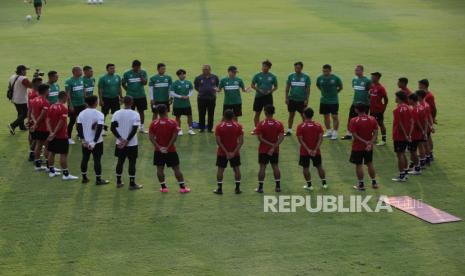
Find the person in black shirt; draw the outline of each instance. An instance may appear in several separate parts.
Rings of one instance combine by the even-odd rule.
[[[198,91],[198,97],[197,99],[199,115],[199,124],[200,132],[205,132],[205,118],[208,111],[208,123],[207,127],[209,132],[213,132],[214,117],[214,113],[216,104],[216,93],[220,90],[218,89],[219,83],[219,78],[215,75],[211,73],[211,69],[210,65],[204,65],[202,68],[203,73],[197,77],[194,82],[194,86],[196,91]]]

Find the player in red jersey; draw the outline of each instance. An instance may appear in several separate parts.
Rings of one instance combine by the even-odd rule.
[[[433,146],[431,134],[435,132],[434,125],[434,119],[432,115],[432,111],[430,105],[426,102],[426,98],[427,92],[423,90],[417,90],[416,93],[418,97],[419,103],[424,107],[425,111],[426,120],[428,125],[426,131],[427,137],[427,141],[425,144],[425,156],[424,165],[422,166],[429,165],[433,159],[432,148],[432,146]]]
[[[354,139],[352,143],[352,150],[350,158],[350,162],[356,165],[356,175],[358,179],[358,185],[353,186],[353,188],[361,191],[365,191],[364,177],[363,164],[367,165],[369,175],[371,179],[373,189],[378,189],[378,184],[376,180],[376,173],[373,164],[373,146],[377,136],[378,129],[378,125],[375,117],[367,115],[369,107],[361,103],[355,104],[355,110],[358,116],[352,119],[351,119],[349,127],[353,135]]]
[[[436,106],[435,98],[433,94],[429,89],[429,82],[427,79],[423,79],[419,81],[419,88],[420,90],[424,90],[426,93],[424,100],[429,106],[431,111],[431,115],[433,119],[434,124],[436,124],[437,109]],[[431,135],[428,136],[428,142],[427,140],[429,152],[428,151],[427,156],[428,162],[429,162],[434,160],[433,151],[432,153],[433,147],[433,141]]]
[[[63,174],[62,180],[74,180],[79,178],[70,174],[69,175],[68,162],[68,155],[69,147],[67,129],[67,124],[68,110],[65,104],[66,104],[68,96],[64,90],[58,93],[58,100],[56,104],[51,105],[47,113],[46,122],[49,133],[47,140],[48,142],[48,155],[49,177],[54,177],[61,174],[56,171],[54,165],[55,155],[60,154],[60,163]]]
[[[179,166],[179,158],[176,149],[175,144],[178,134],[179,128],[177,122],[168,118],[167,111],[167,106],[163,104],[157,105],[157,111],[159,115],[159,118],[151,123],[149,130],[149,138],[154,146],[154,158],[153,162],[157,169],[157,176],[161,186],[160,192],[167,193],[168,189],[165,180],[165,176],[164,169],[165,165],[172,168],[180,188],[179,193],[187,193],[191,191],[185,184],[184,178]]]
[[[37,90],[39,85],[42,84],[42,78],[37,77],[32,80],[31,84],[31,88],[28,93],[28,104],[27,121],[27,125],[29,128],[29,134],[28,138],[29,142],[29,158],[28,160],[32,162],[35,160],[35,156],[34,152],[35,148],[35,143],[33,139],[32,138],[31,125],[32,127],[31,113],[32,109],[31,108],[31,102],[34,98],[38,97],[38,93]]]
[[[240,195],[241,191],[240,188],[241,176],[240,167],[241,163],[240,158],[240,149],[243,143],[243,129],[241,125],[234,121],[235,117],[234,111],[230,109],[225,110],[222,122],[216,126],[215,132],[217,145],[218,145],[216,166],[218,167],[217,174],[217,189],[213,191],[216,194],[222,194],[222,187],[224,170],[227,167],[228,161],[234,172],[235,182],[235,193]]]
[[[407,158],[405,152],[409,143],[413,140],[411,139],[413,128],[413,122],[410,107],[406,104],[407,100],[407,97],[405,93],[399,90],[396,94],[396,100],[397,106],[393,112],[394,117],[393,120],[393,134],[394,148],[397,155],[398,162],[399,176],[392,179],[394,181],[401,182],[405,182],[407,179],[406,175],[408,174],[408,165]]]
[[[379,81],[382,75],[380,72],[375,72],[371,74],[372,85],[369,91],[370,97],[370,116],[375,117],[381,131],[382,140],[376,146],[382,146],[386,145],[386,128],[384,124],[384,115],[388,102],[388,98],[387,93],[383,85]]]
[[[398,87],[402,93],[403,92],[407,97],[413,92],[407,87],[408,83],[408,78],[404,77],[402,77],[398,79],[398,84],[397,82]]]
[[[259,161],[260,167],[258,175],[258,186],[255,192],[263,193],[263,185],[265,177],[265,173],[267,164],[270,163],[272,168],[275,180],[275,192],[281,192],[280,179],[280,170],[278,165],[279,159],[279,146],[284,138],[284,128],[282,123],[274,119],[273,116],[275,112],[275,108],[271,104],[264,107],[266,119],[257,124],[255,132],[260,142],[259,149]]]
[[[322,166],[322,161],[320,147],[323,140],[323,129],[320,124],[312,120],[314,113],[313,109],[309,107],[303,110],[304,122],[298,125],[296,134],[300,144],[300,157],[299,164],[303,169],[303,173],[306,183],[304,189],[309,191],[313,190],[310,171],[309,169],[310,165],[310,161],[312,162],[314,167],[317,168],[319,176],[321,180],[323,189],[327,189],[327,185],[325,177],[325,172]]]
[[[425,145],[427,138],[427,116],[425,108],[423,105],[419,104],[418,97],[416,93],[410,95],[408,100],[410,105],[412,108],[412,117],[414,126],[412,134],[412,141],[409,146],[409,150],[411,154],[411,162],[409,166],[409,174],[413,175],[417,175],[421,174],[421,170],[422,164],[421,160],[424,160],[425,156]]]
[[[30,113],[32,124],[30,128],[35,145],[34,151],[35,161],[35,170],[38,171],[44,170],[47,168],[40,166],[42,165],[42,161],[40,157],[42,149],[47,143],[47,139],[49,134],[46,122],[46,115],[48,111],[50,105],[47,99],[49,91],[49,86],[46,84],[40,84],[38,87],[38,92],[39,96],[32,99],[30,104],[31,114]],[[45,153],[47,152],[45,149]]]

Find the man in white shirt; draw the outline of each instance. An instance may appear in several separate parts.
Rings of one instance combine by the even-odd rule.
[[[130,96],[125,96],[123,100],[125,108],[117,111],[112,115],[111,132],[115,135],[116,139],[115,155],[118,159],[117,166],[116,165],[117,188],[120,188],[124,186],[121,178],[126,157],[129,162],[128,174],[130,179],[129,190],[135,190],[140,189],[144,186],[135,183],[136,166],[136,162],[138,155],[138,143],[137,132],[141,124],[140,116],[139,113],[131,109],[133,102],[133,98]]]
[[[104,121],[104,115],[96,109],[98,101],[97,96],[93,95],[86,98],[85,100],[88,107],[80,113],[77,119],[77,125],[78,135],[82,142],[82,153],[83,155],[81,163],[82,183],[85,184],[89,182],[87,175],[87,168],[90,155],[93,156],[95,175],[96,173],[96,185],[104,185],[110,182],[101,178],[102,169],[101,164],[101,158],[103,154],[103,140],[102,133]]]
[[[15,106],[17,113],[17,119],[8,125],[9,130],[11,135],[15,135],[15,130],[17,126],[22,130],[27,130],[24,121],[27,117],[28,111],[28,93],[27,89],[31,88],[31,84],[26,75],[28,68],[23,65],[18,65],[16,71],[14,75],[10,77],[9,81],[9,85],[12,90],[11,100]]]

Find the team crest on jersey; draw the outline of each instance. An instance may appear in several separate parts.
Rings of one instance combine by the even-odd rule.
[[[366,84],[363,82],[361,82],[361,86],[364,86]]]
[[[234,84],[237,85],[238,85],[238,81],[234,81]]]
[[[268,80],[271,81],[273,79],[270,77],[268,77]]]
[[[303,82],[304,82],[304,78],[301,78],[300,81]]]
[[[335,80],[332,79],[330,82],[333,84],[335,83]]]

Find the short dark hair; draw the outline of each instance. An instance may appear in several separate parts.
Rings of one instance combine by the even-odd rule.
[[[184,69],[180,69],[176,71],[176,75],[179,76],[182,74],[186,74],[186,71]]]
[[[399,91],[395,93],[395,96],[400,100],[403,102],[406,102],[407,98],[406,94],[402,91]]]
[[[157,69],[159,69],[163,67],[165,67],[167,66],[163,63],[158,63],[157,65]]]
[[[398,81],[407,85],[408,83],[408,78],[404,77],[402,77],[398,79]]]
[[[233,119],[235,115],[233,110],[229,109],[226,109],[223,115],[225,116],[223,117],[227,120],[231,120]]]
[[[262,65],[265,65],[270,68],[272,67],[272,64],[270,60],[266,59],[266,60],[262,62]]]
[[[266,105],[264,108],[265,115],[271,115],[275,114],[275,107],[272,105]]]
[[[332,70],[332,66],[329,64],[324,64],[322,67],[322,69],[325,69]]]
[[[413,93],[409,95],[408,98],[410,100],[414,102],[417,102],[418,100],[418,95],[414,93]]]
[[[299,61],[297,62],[296,63],[295,61],[294,66],[299,66],[303,68],[303,62]]]
[[[40,84],[38,87],[38,92],[40,95],[44,95],[48,90],[51,87],[47,84]]]
[[[49,76],[47,77],[51,77],[57,74],[57,71],[55,71],[51,70],[53,71],[49,71],[47,75]]]
[[[356,111],[360,112],[367,113],[369,109],[369,106],[361,102],[356,102],[358,103],[355,103],[354,107]]]
[[[133,101],[133,97],[128,95],[126,95],[123,99],[123,103],[126,105],[130,105],[131,104],[132,106]]]
[[[304,109],[303,113],[305,118],[309,119],[313,118],[314,114],[314,110],[312,108],[308,107]]]
[[[107,71],[109,68],[110,67],[114,67],[115,65],[116,64],[108,63],[106,66]]]
[[[85,71],[90,70],[93,68],[91,66],[87,65],[83,67],[84,72]]]
[[[414,93],[421,99],[424,99],[426,96],[426,91],[422,90],[418,90]]]
[[[419,84],[421,84],[427,87],[429,87],[429,80],[427,79],[423,79],[419,81]]]
[[[159,115],[166,115],[167,111],[167,106],[164,104],[158,104],[156,107],[156,109]]]
[[[141,66],[141,62],[138,60],[134,60],[132,63],[132,67]]]
[[[92,106],[96,104],[98,100],[97,96],[93,95],[91,95],[87,97],[86,96],[85,101],[88,106]]]
[[[67,97],[67,92],[63,91],[60,91],[58,95],[58,99],[62,100],[63,99]]]
[[[364,66],[360,64],[356,65],[356,68],[358,68],[362,70],[364,70]]]

